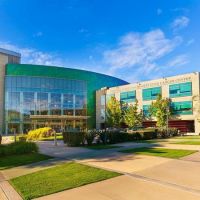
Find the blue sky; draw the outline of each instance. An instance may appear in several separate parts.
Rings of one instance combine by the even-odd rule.
[[[200,24],[199,20],[200,6],[200,0],[134,0],[27,0],[0,0],[0,47],[20,52],[22,55],[22,62],[26,63],[52,65],[83,69],[112,75],[121,78],[130,82],[134,82],[185,73],[189,72],[200,71]]]

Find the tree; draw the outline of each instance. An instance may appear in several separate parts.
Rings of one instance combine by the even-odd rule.
[[[106,122],[108,126],[113,127],[120,127],[120,123],[122,122],[122,113],[120,103],[115,97],[111,97],[111,99],[107,102],[106,109]]]
[[[142,111],[138,112],[138,102],[137,99],[134,105],[128,105],[124,112],[124,114],[123,118],[126,125],[130,128],[137,127],[135,126],[140,126],[142,125],[143,115]]]
[[[171,116],[171,110],[170,106],[171,100],[168,98],[162,98],[161,94],[160,96],[159,94],[156,100],[157,101],[152,102],[152,103],[149,109],[150,113],[151,116],[155,117],[157,121],[156,125],[158,126],[156,127],[165,127],[167,126],[167,122],[168,120]]]

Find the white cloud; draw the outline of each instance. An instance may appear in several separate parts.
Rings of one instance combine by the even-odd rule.
[[[189,60],[187,55],[183,54],[184,55],[179,55],[174,58],[170,61],[168,62],[167,66],[170,67],[177,67],[182,66],[190,62],[189,61]]]
[[[64,64],[64,62],[55,55],[52,53],[48,53],[36,50],[37,49],[29,48],[25,48],[17,46],[7,42],[1,42],[0,40],[0,48],[2,48],[17,52],[21,54],[22,56],[22,63],[32,64],[45,65],[52,65],[63,66]]]
[[[177,18],[171,23],[171,28],[175,31],[177,31],[186,27],[189,25],[190,19],[188,17],[182,16]]]
[[[170,39],[166,37],[162,30],[157,29],[149,32],[143,33],[129,33],[122,37],[119,43],[115,49],[108,50],[104,52],[104,62],[110,66],[110,71],[109,69],[110,74],[116,74],[116,71],[126,68],[133,69],[135,78],[139,76],[146,76],[160,70],[156,62],[160,59],[174,50],[182,41],[182,37],[175,37]]]
[[[195,42],[195,40],[193,39],[191,39],[187,41],[186,46],[189,46]]]
[[[43,32],[40,31],[34,34],[33,33],[33,37],[39,37],[43,36]]]
[[[163,11],[161,10],[163,9],[158,8],[157,11],[157,15],[161,15]]]

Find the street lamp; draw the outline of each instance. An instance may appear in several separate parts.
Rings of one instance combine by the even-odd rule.
[[[169,123],[169,111],[170,109],[168,104],[167,109],[166,116],[167,114],[166,118],[167,117],[166,119],[167,123],[166,125],[167,133],[168,136]]]

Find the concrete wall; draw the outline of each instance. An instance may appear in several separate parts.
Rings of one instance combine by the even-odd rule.
[[[200,125],[199,121],[200,107],[200,79],[199,72],[195,72],[193,73],[192,73],[181,75],[154,80],[141,82],[134,84],[130,84],[122,86],[117,87],[113,87],[106,90],[105,89],[97,91],[96,93],[97,97],[96,108],[96,127],[98,128],[100,127],[100,123],[104,123],[99,114],[100,113],[99,109],[103,107],[100,104],[100,100],[98,100],[102,94],[114,94],[116,98],[116,99],[120,100],[120,93],[123,92],[131,91],[135,90],[136,92],[136,97],[138,101],[139,107],[139,109],[143,109],[143,105],[150,105],[152,101],[143,101],[142,96],[142,91],[144,88],[161,87],[162,96],[165,97],[169,97],[169,85],[178,83],[191,82],[192,82],[192,96],[171,98],[173,102],[189,101],[193,101],[193,115],[182,115],[178,117],[178,119],[185,120],[194,120],[195,122],[195,131],[196,133],[200,133]]]

